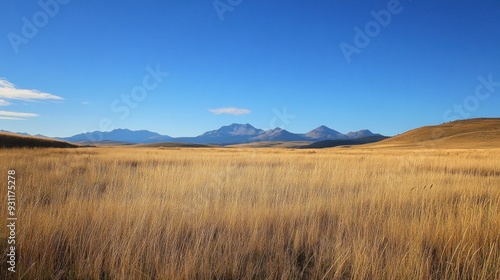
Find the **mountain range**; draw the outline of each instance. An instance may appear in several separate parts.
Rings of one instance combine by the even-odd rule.
[[[438,125],[419,127],[390,138],[379,134],[375,134],[367,130],[362,130],[345,134],[340,133],[325,126],[321,126],[304,134],[295,134],[279,128],[264,131],[247,124],[234,124],[204,133],[196,137],[186,137],[174,138],[146,130],[134,131],[123,129],[119,129],[107,132],[95,132],[80,134],[64,138],[51,138],[41,135],[31,135],[24,133],[14,133],[0,129],[0,148],[43,147],[81,147],[81,146],[138,144],[148,147],[205,147],[212,146],[202,143],[222,143],[221,145],[232,147],[247,147],[251,148],[266,147],[299,148],[324,148],[342,146],[347,147],[364,144],[369,148],[386,148],[425,149],[448,148],[460,149],[475,148],[500,148],[500,118],[477,118],[449,122]],[[223,143],[237,143],[233,145]],[[76,142],[69,143],[65,141]]]
[[[380,134],[375,134],[368,130],[362,130],[345,134],[339,132],[325,126],[321,126],[304,134],[293,133],[283,129],[279,128],[264,130],[256,128],[249,124],[238,124],[234,123],[215,130],[209,131],[195,137],[172,137],[145,130],[134,131],[126,129],[117,129],[107,132],[97,131],[79,134],[69,137],[58,138],[56,139],[77,143],[88,143],[109,141],[125,143],[140,144],[167,142],[202,144],[211,144],[222,145],[248,143],[266,141],[281,141],[285,142],[292,141],[307,141],[314,142],[327,140],[350,139],[355,139],[373,136],[380,136]]]

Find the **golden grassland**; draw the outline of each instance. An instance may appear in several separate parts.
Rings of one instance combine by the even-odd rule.
[[[9,168],[16,169],[18,204],[18,271],[13,278],[32,279],[494,279],[500,279],[500,150],[389,150],[345,149],[313,150],[206,148],[200,149],[116,148],[18,149],[0,151],[0,162],[5,182]],[[0,229],[1,268],[0,279],[11,275],[5,271],[7,227]],[[6,209],[1,209],[0,220],[6,221]],[[4,188],[0,197],[3,206],[6,200]]]

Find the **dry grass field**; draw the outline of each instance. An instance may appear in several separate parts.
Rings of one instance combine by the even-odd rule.
[[[18,272],[15,279],[490,279],[500,279],[500,149],[470,150],[353,149],[301,150],[233,148],[168,148],[106,147],[70,149],[20,149],[2,150],[0,154],[1,177],[7,181],[7,169],[15,169],[18,188]],[[7,228],[0,228],[1,269],[0,278],[7,278],[5,269]],[[3,189],[0,199],[5,206],[6,193]],[[0,220],[6,221],[6,211],[2,208]]]

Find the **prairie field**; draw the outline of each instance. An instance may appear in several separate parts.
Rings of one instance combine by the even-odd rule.
[[[339,148],[322,150],[229,148],[169,148],[105,147],[69,149],[18,149],[0,150],[1,177],[6,185],[8,169],[16,169],[18,210],[17,248],[19,260],[16,275],[6,272],[8,228],[0,227],[1,279],[28,279],[492,279],[500,279],[500,149],[444,149],[436,150]],[[0,219],[6,221],[6,187],[0,193],[2,208]]]

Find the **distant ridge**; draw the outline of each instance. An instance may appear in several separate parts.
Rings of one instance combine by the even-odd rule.
[[[134,131],[126,129],[116,129],[109,132],[103,132],[97,131],[79,134],[70,137],[62,138],[56,138],[58,139],[67,141],[71,142],[82,143],[89,143],[96,142],[111,141],[129,143],[143,143],[150,142],[156,140],[159,142],[163,142],[173,139],[167,136],[163,136],[157,133],[145,130]]]
[[[206,145],[253,147],[277,146],[286,147],[302,147],[315,148],[367,144],[362,147],[371,148],[384,148],[389,147],[416,148],[500,148],[500,118],[477,118],[450,122],[439,125],[420,127],[390,138],[382,135],[373,133],[366,129],[344,134],[322,125],[304,134],[293,133],[281,128],[277,128],[266,130],[256,128],[249,124],[232,124],[207,132],[195,137],[172,137],[145,130],[134,131],[126,129],[118,129],[107,132],[97,131],[75,135],[70,137],[52,139],[42,135],[35,137],[24,134],[0,131],[0,147],[78,147],[65,141],[81,144],[104,145],[116,145],[149,144],[160,147],[202,147]]]
[[[259,135],[255,137],[252,138],[250,142],[271,141],[300,141],[307,140],[301,135],[292,133],[286,130],[279,128],[274,128],[276,129],[271,129],[263,132]]]
[[[376,136],[370,136],[358,138],[350,139],[325,140],[323,141],[316,142],[311,144],[300,147],[300,148],[309,149],[315,149],[328,148],[342,146],[349,146],[360,145],[364,144],[375,143],[383,140],[389,138],[389,137],[378,135],[374,135]]]
[[[370,136],[378,136],[368,130],[364,130],[344,134],[323,125],[304,134],[293,133],[281,128],[277,128],[266,130],[259,129],[247,123],[243,124],[234,123],[215,130],[208,131],[196,137],[179,137],[175,138],[168,136],[145,130],[134,131],[126,129],[117,129],[112,131],[106,132],[95,131],[58,139],[81,144],[103,143],[111,141],[116,143],[143,144],[166,143],[183,143],[207,145],[231,145],[244,144],[258,142],[274,142],[278,141],[283,142],[297,141],[314,142],[326,140],[348,139],[352,139]]]
[[[368,146],[372,147],[392,147],[415,148],[428,148],[426,149],[439,148],[500,148],[500,118],[478,118],[474,119],[461,120],[445,123],[440,125],[420,127]]]
[[[363,138],[375,136],[380,136],[378,135],[373,133],[369,130],[365,129],[363,130],[358,131],[354,132],[351,132],[347,133],[347,136],[350,138],[356,139],[357,138]]]

